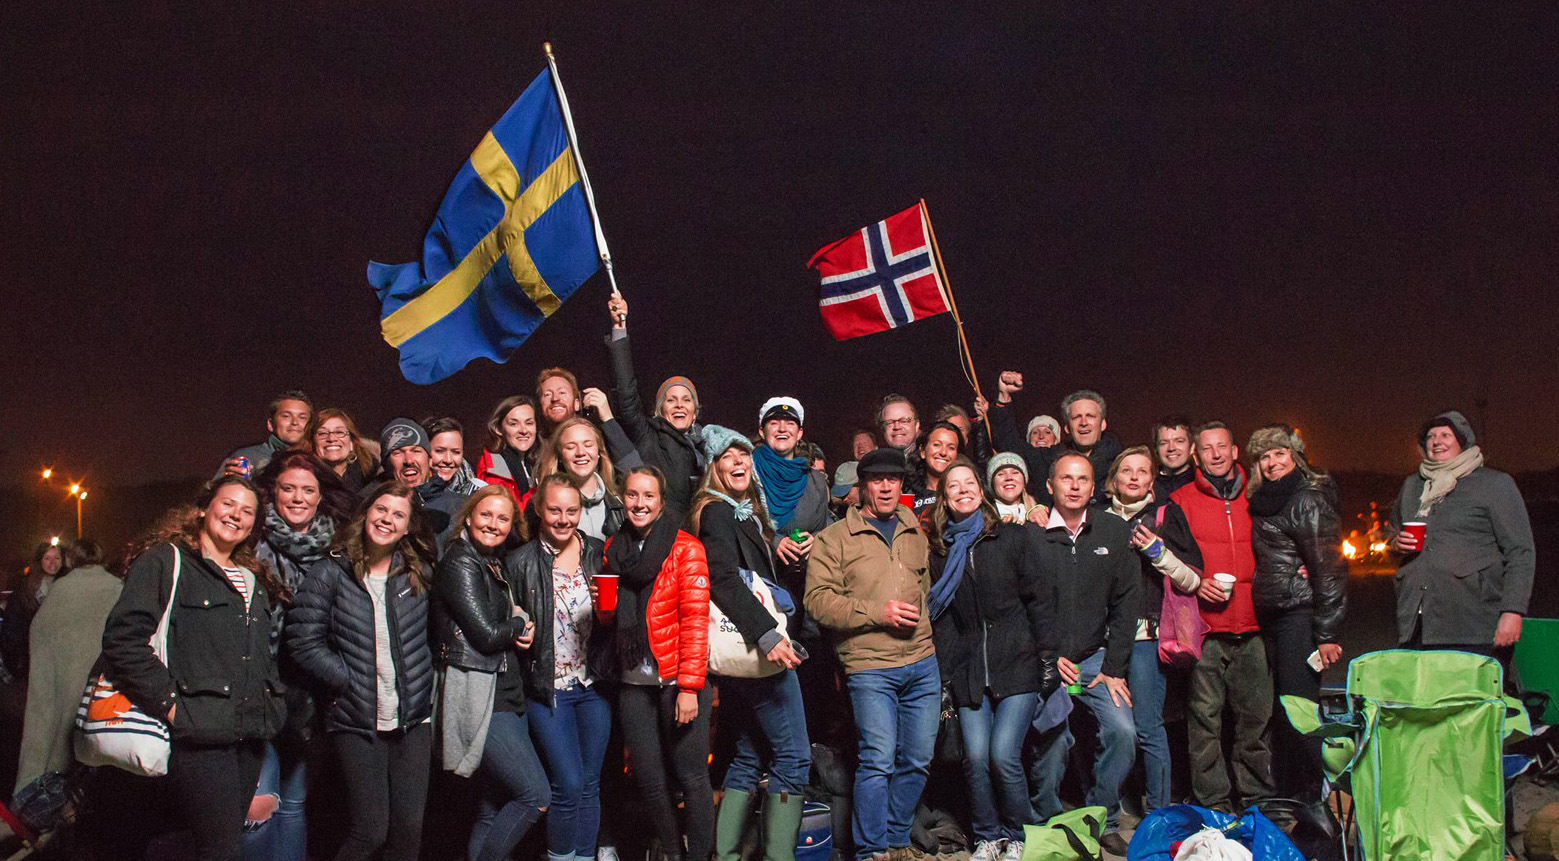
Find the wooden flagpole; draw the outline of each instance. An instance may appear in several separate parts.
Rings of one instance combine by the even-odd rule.
[[[919,204],[921,211],[932,246],[939,274],[947,293],[949,308],[954,320],[960,349],[968,371],[968,378],[978,398],[983,398],[973,360],[969,350],[962,322],[942,258],[925,199],[921,197]],[[995,439],[987,415],[984,419],[989,439]]]
[[[550,41],[544,41],[543,47],[550,73],[561,111],[572,154],[578,171],[592,221],[599,257],[608,277],[613,295],[621,295],[615,276],[614,268],[594,200],[593,193],[578,144],[569,105],[556,64]]]

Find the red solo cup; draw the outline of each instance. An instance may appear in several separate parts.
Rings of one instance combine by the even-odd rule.
[[[1402,533],[1412,537],[1416,543],[1416,550],[1423,550],[1426,533],[1427,523],[1422,521],[1412,521],[1403,523]]]
[[[915,498],[916,497],[912,494],[905,493],[900,495],[900,504],[913,510]]]
[[[610,613],[615,612],[618,600],[618,576],[614,574],[601,574],[594,577],[597,588],[597,610],[602,613]]]

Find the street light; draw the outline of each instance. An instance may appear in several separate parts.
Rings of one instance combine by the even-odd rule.
[[[53,472],[52,468],[46,467],[41,471],[42,480],[47,481],[52,477]]]
[[[60,539],[58,535],[54,535],[56,536],[51,536],[50,542],[50,546],[58,547]]]
[[[88,494],[87,490],[81,487],[79,483],[70,485],[70,495],[76,498],[77,528],[77,536],[79,542],[83,535],[82,520],[82,503]]]

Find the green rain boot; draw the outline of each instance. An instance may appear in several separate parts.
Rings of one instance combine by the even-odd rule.
[[[751,793],[747,791],[727,789],[720,804],[716,822],[713,861],[741,861],[741,845],[751,801]]]
[[[764,861],[794,861],[797,841],[804,810],[804,798],[800,795],[782,792],[768,794],[765,805],[765,838]]]

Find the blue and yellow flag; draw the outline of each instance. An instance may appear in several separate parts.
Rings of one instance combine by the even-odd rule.
[[[421,263],[391,265],[369,262],[366,277],[382,299],[381,330],[386,342],[400,350],[402,374],[412,383],[427,384],[442,380],[480,356],[501,363],[598,268],[597,250],[590,214],[552,80],[544,70],[490,130],[455,177],[424,240]]]

